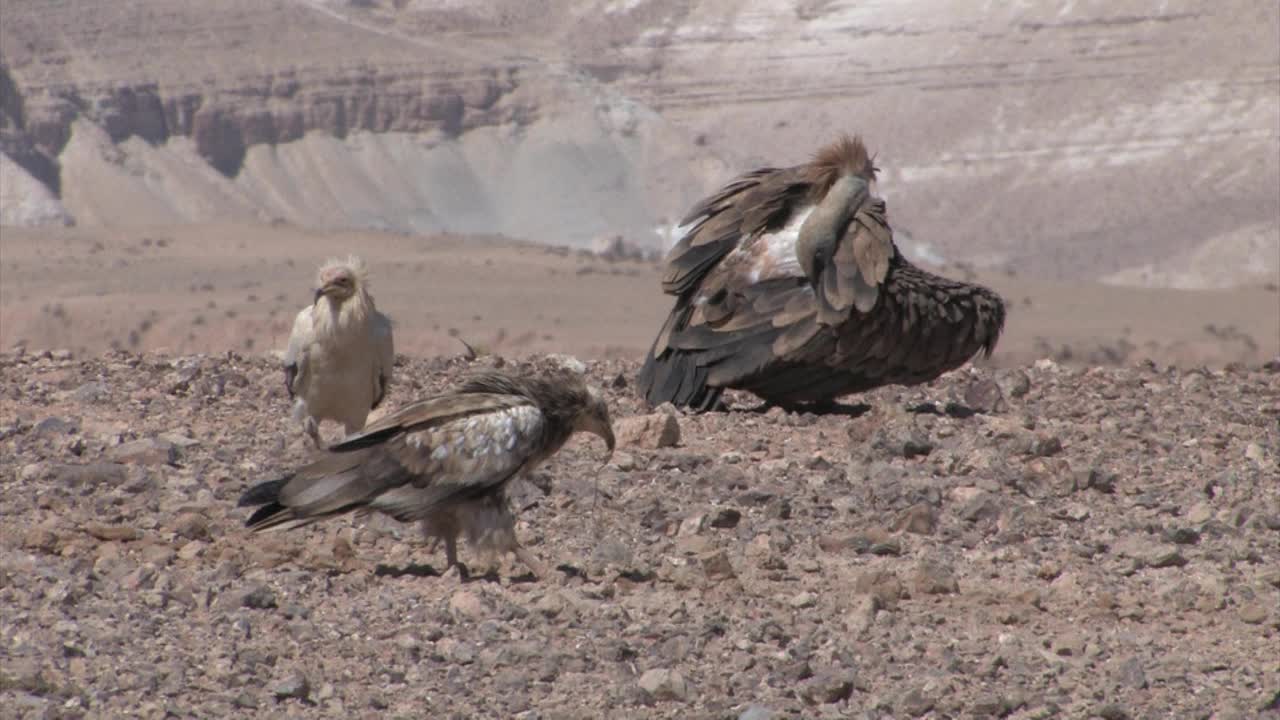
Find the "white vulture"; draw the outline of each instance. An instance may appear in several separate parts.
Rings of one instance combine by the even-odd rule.
[[[471,545],[490,557],[511,551],[538,577],[547,574],[544,566],[518,543],[505,490],[512,478],[528,472],[558,451],[573,433],[583,431],[599,435],[612,453],[615,443],[607,402],[598,389],[588,386],[579,375],[566,371],[540,376],[524,376],[494,371],[475,375],[457,389],[416,403],[378,420],[361,432],[332,446],[324,457],[282,478],[257,484],[242,495],[239,506],[260,506],[245,523],[253,530],[296,527],[348,512],[381,512],[403,522],[420,521],[425,536],[444,540],[448,566],[457,566],[457,538],[464,533]]]
[[[300,310],[295,319],[284,361],[285,385],[294,402],[293,413],[317,447],[322,447],[318,424],[325,419],[342,423],[346,435],[364,428],[369,412],[382,402],[391,379],[394,361],[393,333],[389,318],[377,310],[370,294],[366,266],[360,258],[352,256],[345,260],[329,260],[319,270],[313,304]]]
[[[823,410],[841,396],[891,384],[909,385],[926,382],[965,363],[981,350],[990,356],[1002,331],[1006,309],[1000,296],[985,287],[946,279],[915,267],[895,247],[884,202],[873,194],[876,169],[860,137],[844,137],[821,149],[809,163],[786,168],[762,168],[744,174],[701,202],[680,223],[689,229],[667,255],[663,289],[677,300],[638,374],[638,391],[652,406],[667,402],[698,410],[716,408],[724,388],[744,389],[777,406]]]

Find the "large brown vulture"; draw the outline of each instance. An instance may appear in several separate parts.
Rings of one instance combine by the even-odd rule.
[[[860,137],[845,137],[821,149],[809,163],[787,168],[763,168],[746,173],[696,205],[680,225],[690,228],[668,254],[662,288],[677,299],[638,376],[638,389],[652,406],[666,402],[699,410],[715,408],[725,388],[747,390],[773,404],[789,407],[830,404],[838,397],[887,384],[921,384],[959,366],[979,352],[992,353],[1006,319],[1002,298],[985,287],[946,279],[917,268],[897,251],[883,201],[873,195],[876,169]]]
[[[245,523],[253,530],[296,527],[345,513],[378,511],[403,522],[420,521],[426,536],[445,539],[448,565],[457,565],[457,537],[464,533],[473,547],[490,556],[511,551],[538,576],[546,573],[542,566],[515,538],[514,522],[504,490],[512,478],[529,471],[558,451],[573,433],[584,430],[603,438],[611,453],[615,443],[607,404],[602,394],[574,373],[565,371],[537,377],[491,372],[475,375],[456,390],[414,404],[372,423],[362,432],[331,446],[324,457],[284,477],[255,485],[240,498],[239,506],[260,506]]]

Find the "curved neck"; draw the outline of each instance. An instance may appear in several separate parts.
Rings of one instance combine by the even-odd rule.
[[[864,202],[869,193],[869,185],[863,178],[845,174],[836,181],[805,220],[799,231],[796,244],[797,259],[810,280],[814,280],[815,260],[819,253],[833,248],[858,207]]]

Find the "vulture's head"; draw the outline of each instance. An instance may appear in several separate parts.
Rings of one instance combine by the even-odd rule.
[[[320,268],[317,278],[317,288],[315,292],[316,303],[323,297],[327,297],[340,304],[358,293],[363,292],[366,284],[367,272],[363,259],[353,256],[345,260],[329,260]]]
[[[587,385],[585,389],[585,401],[573,422],[574,431],[588,432],[594,434],[603,439],[611,456],[615,446],[615,439],[612,428],[611,418],[607,402],[602,392],[597,388]]]

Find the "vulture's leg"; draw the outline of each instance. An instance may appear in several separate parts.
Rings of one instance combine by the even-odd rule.
[[[326,448],[319,434],[318,423],[315,418],[311,416],[307,416],[303,422],[303,427],[305,432],[310,438],[315,448],[321,450]]]
[[[444,537],[445,545],[447,567],[451,567],[459,565],[457,554],[457,538],[455,534],[450,533]]]

